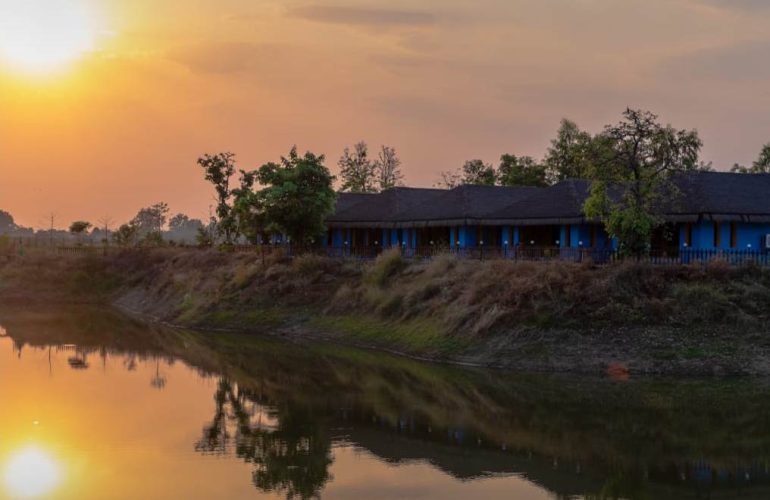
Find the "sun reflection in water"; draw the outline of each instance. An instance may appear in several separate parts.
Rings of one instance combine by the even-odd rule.
[[[58,487],[62,479],[62,468],[51,454],[35,446],[31,446],[15,452],[11,455],[3,468],[3,482],[6,490],[13,498],[33,498],[51,493]]]

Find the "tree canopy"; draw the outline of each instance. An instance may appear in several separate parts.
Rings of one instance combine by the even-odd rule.
[[[341,191],[345,192],[362,193],[377,192],[376,183],[377,177],[375,164],[368,158],[368,147],[366,143],[362,141],[355,144],[352,151],[347,146],[338,162],[340,173],[340,178],[342,182]]]
[[[235,154],[228,152],[211,155],[206,154],[197,160],[198,165],[204,170],[204,178],[214,186],[217,201],[215,211],[217,218],[217,233],[224,238],[225,244],[231,245],[238,236],[237,220],[231,204],[232,193],[230,187],[230,180],[235,172]]]
[[[737,163],[732,167],[731,172],[736,173],[752,174],[763,173],[770,173],[770,143],[766,143],[761,150],[758,159],[754,161],[751,167],[746,167]]]
[[[336,194],[333,188],[333,177],[324,164],[325,156],[307,152],[301,157],[294,146],[287,157],[282,157],[279,163],[267,163],[259,168],[255,175],[262,188],[255,193],[254,203],[259,213],[263,215],[269,229],[288,235],[294,243],[305,244],[320,240],[325,232],[325,218],[334,211]]]
[[[698,169],[698,157],[702,144],[696,130],[678,130],[668,125],[660,125],[657,115],[646,111],[627,109],[623,114],[623,120],[616,125],[609,125],[596,140],[602,141],[602,147],[595,151],[591,164],[592,189],[584,208],[586,215],[601,220],[610,235],[618,239],[622,251],[638,255],[647,251],[653,229],[662,222],[661,215],[664,201],[671,203],[677,192],[672,180],[673,174]]]
[[[531,157],[527,156],[520,157],[510,154],[505,154],[501,156],[499,167],[496,175],[498,183],[503,186],[529,186],[544,187],[548,185],[545,165],[540,164]]]

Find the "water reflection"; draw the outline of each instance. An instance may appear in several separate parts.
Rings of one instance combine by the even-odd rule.
[[[133,398],[151,398],[140,390],[153,391],[156,406],[169,397],[184,408],[191,432],[186,448],[202,458],[233,458],[248,466],[252,486],[265,495],[298,498],[318,496],[373,496],[379,490],[397,496],[417,495],[417,488],[394,490],[394,483],[423,480],[421,493],[433,496],[505,496],[574,498],[764,498],[770,494],[770,386],[762,380],[633,380],[625,382],[556,376],[528,376],[427,365],[385,355],[324,345],[302,346],[243,336],[188,333],[145,326],[115,315],[86,311],[50,314],[0,312],[16,356],[23,361],[27,351],[48,353],[49,369],[62,357],[73,374],[87,374],[98,368],[106,383],[131,389]],[[154,438],[175,432],[173,423],[142,429]],[[121,374],[145,376],[144,390],[124,382]],[[145,418],[154,408],[137,408],[137,418]],[[101,412],[100,401],[93,401],[93,413]],[[427,471],[442,471],[444,480]]]

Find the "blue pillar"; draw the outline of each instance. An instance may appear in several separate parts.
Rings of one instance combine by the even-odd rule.
[[[512,231],[513,237],[513,241],[512,245],[517,247],[520,243],[521,238],[520,233],[520,229],[517,225],[516,227],[513,227],[513,233]]]
[[[417,246],[417,229],[415,228],[410,229],[411,235],[411,248],[416,248]]]

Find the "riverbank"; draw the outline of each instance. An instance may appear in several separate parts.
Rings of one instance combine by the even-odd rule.
[[[745,375],[770,373],[770,338],[765,327],[770,311],[770,273],[760,268],[719,266],[656,267],[630,263],[601,267],[554,262],[528,263],[462,261],[446,256],[427,261],[408,261],[389,253],[372,262],[344,261],[309,256],[292,259],[204,251],[167,249],[88,257],[32,255],[0,263],[0,301],[20,306],[32,302],[112,304],[143,317],[169,324],[212,331],[229,330],[278,335],[294,341],[323,340],[391,351],[422,359],[520,370],[595,373],[611,372],[620,378],[629,374]]]

